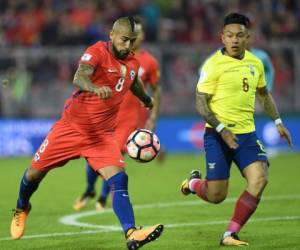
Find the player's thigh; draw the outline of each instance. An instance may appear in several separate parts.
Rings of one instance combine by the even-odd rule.
[[[104,136],[95,141],[90,142],[82,151],[81,153],[82,157],[85,157],[89,164],[93,169],[95,171],[100,172],[97,170],[109,167],[116,167],[121,169],[124,168],[124,158],[113,135],[109,135],[111,136]]]
[[[206,131],[204,137],[204,146],[206,158],[206,177],[209,181],[218,180],[225,180],[229,179],[230,175],[230,168],[232,160],[232,152],[225,143],[217,132]]]
[[[81,155],[79,151],[81,147],[81,134],[73,129],[67,122],[62,119],[56,122],[39,148],[36,152],[33,158],[31,164],[32,168],[37,169],[41,171],[47,171],[52,168],[62,166],[71,159],[77,158]]]
[[[249,167],[253,163],[254,166],[258,166],[262,164],[263,161],[266,165],[268,165],[268,161],[266,153],[263,145],[259,140],[257,137],[255,132],[239,135],[238,136],[240,146],[234,151],[234,154],[233,159],[236,164],[244,176],[244,169]]]
[[[266,162],[262,161],[255,161],[245,168],[244,167],[243,174],[248,182],[253,182],[256,180],[261,178],[268,179],[268,167]]]

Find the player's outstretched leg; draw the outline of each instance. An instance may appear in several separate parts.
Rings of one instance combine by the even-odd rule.
[[[37,171],[35,171],[35,180],[33,180],[29,181],[27,177],[27,172],[30,170],[26,170],[21,180],[19,191],[19,197],[18,197],[16,209],[13,210],[14,212],[11,224],[10,233],[11,231],[11,238],[15,240],[21,238],[24,233],[25,229],[26,221],[28,215],[31,209],[31,205],[29,201],[31,196],[37,189],[39,185],[40,180],[42,179],[45,174]]]
[[[95,191],[94,187],[98,177],[98,174],[87,164],[86,168],[87,186],[87,187],[85,191],[75,202],[73,206],[74,210],[78,211],[85,207],[90,199],[95,197]]]
[[[96,203],[96,210],[99,211],[103,210],[105,208],[107,199],[110,191],[110,188],[108,182],[105,180],[103,180],[102,186],[101,188],[100,195]]]
[[[113,209],[118,218],[120,222],[126,237],[127,241],[127,247],[132,250],[137,249],[150,242],[158,238],[163,230],[163,225],[159,224],[151,227],[147,229],[137,229],[135,226],[135,222],[134,213],[130,201],[128,193],[128,177],[126,173],[122,171],[116,174],[107,180],[111,190],[112,194],[112,203]]]

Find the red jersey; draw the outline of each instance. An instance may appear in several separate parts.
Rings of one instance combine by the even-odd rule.
[[[148,52],[144,50],[139,51],[141,52],[135,54],[135,56],[139,62],[140,63],[140,67],[138,73],[138,75],[145,85],[146,87],[148,84],[153,85],[154,85],[158,84],[160,76],[159,64],[158,63],[156,59]],[[128,115],[128,112],[139,112],[140,109],[146,110],[137,97],[132,94],[133,93],[129,91],[125,96],[125,97],[119,111],[118,118],[124,116]]]
[[[114,57],[110,49],[111,44],[108,42],[98,42],[90,47],[89,46],[81,58],[80,63],[88,64],[94,67],[94,72],[90,79],[96,86],[109,86],[112,90],[112,97],[105,100],[99,98],[96,94],[89,92],[79,90],[73,94],[72,98],[68,101],[64,112],[64,116],[76,130],[84,134],[89,134],[91,135],[109,133],[113,132],[116,125],[116,119],[119,108],[125,94],[130,87],[139,69],[139,61],[131,54],[129,54],[126,59],[122,60]]]

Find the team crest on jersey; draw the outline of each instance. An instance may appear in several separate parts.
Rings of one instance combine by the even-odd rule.
[[[87,53],[83,54],[83,56],[81,58],[82,61],[89,61],[92,57],[92,55]]]
[[[255,70],[253,65],[249,65],[250,74],[253,76],[255,75]]]
[[[125,78],[126,77],[127,69],[125,65],[121,65],[120,70],[120,72],[121,78]]]
[[[134,80],[136,74],[134,70],[131,70],[130,72],[130,76],[131,80]]]

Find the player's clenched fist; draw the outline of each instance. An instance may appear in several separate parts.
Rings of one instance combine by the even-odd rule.
[[[228,146],[228,147],[232,149],[236,149],[239,146],[236,141],[238,140],[238,139],[234,133],[233,133],[229,130],[225,128],[221,131],[221,136],[222,138]]]
[[[106,86],[104,86],[100,87],[94,88],[93,92],[99,97],[102,99],[107,99],[111,97],[112,95],[112,91],[110,87]]]

